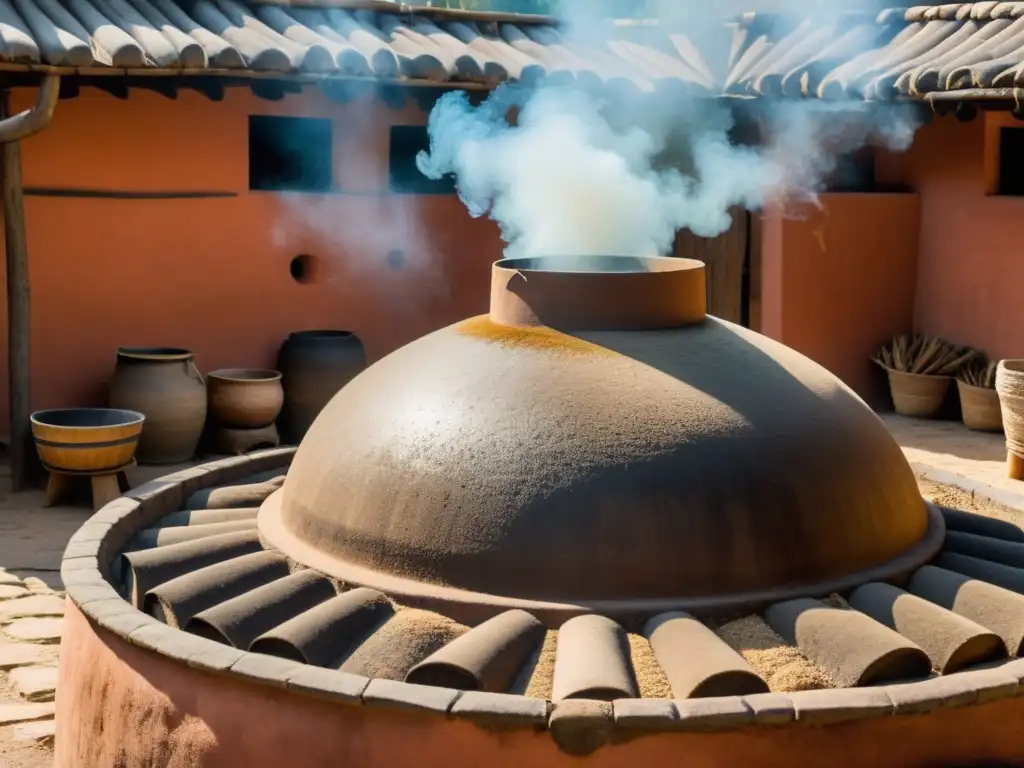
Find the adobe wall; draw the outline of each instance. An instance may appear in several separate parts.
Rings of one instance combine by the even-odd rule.
[[[455,196],[390,195],[387,184],[387,128],[393,124],[423,124],[427,115],[411,101],[396,111],[377,98],[336,104],[314,87],[275,103],[257,98],[245,89],[230,89],[221,103],[184,89],[175,100],[136,89],[126,101],[87,87],[77,99],[60,101],[51,127],[23,144],[25,186],[152,192],[227,192],[233,197],[130,200],[27,196],[26,202],[32,293],[33,408],[102,404],[116,348],[125,345],[181,346],[195,350],[200,368],[272,366],[278,345],[290,331],[314,327],[345,328],[360,334],[372,360],[436,328],[486,310],[489,264],[501,256],[502,244],[494,222],[471,218]],[[948,117],[924,126],[907,155],[879,157],[879,182],[906,185],[918,194],[825,194],[822,209],[766,215],[762,232],[764,331],[822,363],[873,403],[884,401],[884,383],[866,359],[889,335],[912,327],[983,348],[994,356],[1024,355],[1014,316],[1024,267],[1013,232],[1024,199],[986,197],[986,139],[1007,116],[991,114],[967,124]],[[247,119],[250,114],[300,115],[333,119],[337,191],[328,195],[248,191]],[[312,254],[318,265],[310,284],[298,284],[289,274],[289,261],[298,254]],[[6,356],[4,314],[0,313],[0,362]],[[26,108],[34,93],[20,90],[13,106]],[[0,375],[0,404],[6,401],[7,379]],[[6,408],[0,407],[0,432],[6,428]],[[401,250],[404,264],[387,257]]]
[[[766,210],[762,226],[762,332],[798,350],[836,374],[873,406],[885,404],[884,379],[868,359],[894,333],[909,329],[913,323],[921,202],[917,194],[821,194],[820,206]]]
[[[999,128],[1023,125],[1007,113],[985,113],[972,122],[961,122],[953,117],[935,118],[917,132],[913,146],[904,154],[879,153],[875,167],[879,186],[910,189],[910,194],[823,194],[821,209],[768,211],[762,228],[764,332],[822,363],[875,405],[888,406],[884,379],[866,358],[892,334],[915,330],[985,350],[992,358],[1024,357],[1024,331],[1018,318],[1024,280],[1024,262],[1016,231],[1024,211],[1024,198],[991,195],[996,188]]]
[[[291,330],[340,327],[359,334],[372,360],[430,331],[487,309],[490,265],[503,250],[497,228],[490,220],[473,220],[455,196],[388,195],[387,141],[390,124],[423,124],[427,115],[413,103],[395,111],[379,100],[335,104],[313,87],[276,103],[256,98],[247,89],[231,88],[221,103],[184,89],[175,100],[134,88],[126,101],[86,87],[78,98],[59,102],[50,128],[23,143],[24,184],[29,187],[146,191],[211,191],[236,193],[232,198],[123,200],[28,196],[25,201],[32,290],[32,408],[102,404],[118,345],[177,346],[193,349],[203,372],[220,367],[272,367],[278,347]],[[247,119],[250,114],[289,114],[333,119],[337,194],[249,192],[248,183]],[[289,263],[297,254],[312,254],[319,262],[312,284],[299,284],[290,276]],[[5,309],[0,315],[0,369],[6,370]],[[34,92],[16,92],[14,108],[28,108]],[[395,249],[404,252],[404,265],[396,267],[387,255]],[[0,403],[6,404],[7,373],[0,377]],[[7,427],[6,407],[0,407],[0,431]]]
[[[983,349],[993,358],[1024,357],[1024,333],[1020,319],[1024,280],[1024,261],[1018,232],[1024,212],[1024,198],[989,195],[996,181],[998,131],[1002,125],[1024,126],[1006,113],[985,113],[972,122],[961,122],[952,117],[937,119],[921,130],[907,155],[890,157],[878,167],[886,178],[908,184],[919,192],[921,199],[921,221],[918,274],[915,307],[915,327],[919,330]]]

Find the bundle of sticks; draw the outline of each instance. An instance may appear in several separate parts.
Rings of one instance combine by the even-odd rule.
[[[957,374],[957,378],[969,385],[983,388],[994,389],[998,362],[979,357],[965,364]]]
[[[924,375],[950,376],[955,374],[966,364],[982,356],[982,352],[966,347],[959,347],[942,339],[918,334],[902,334],[894,337],[891,343],[879,349],[871,360],[885,369]]]

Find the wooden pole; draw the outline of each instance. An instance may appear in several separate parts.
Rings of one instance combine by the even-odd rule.
[[[9,400],[11,467],[11,483],[13,492],[25,490],[30,486],[30,462],[32,449],[30,416],[31,412],[30,394],[31,386],[30,361],[30,290],[22,181],[22,172],[19,140],[0,144],[0,170],[2,174],[4,237],[6,260],[8,341]],[[0,100],[3,118],[10,117],[9,92],[5,89]]]
[[[44,129],[51,121],[59,96],[60,76],[48,74],[42,78],[34,107],[11,115],[9,89],[0,90],[0,173],[2,186],[7,293],[9,404],[11,431],[11,485],[14,492],[27,489],[30,484],[33,449],[31,433],[30,312],[30,294],[20,148],[20,141]]]

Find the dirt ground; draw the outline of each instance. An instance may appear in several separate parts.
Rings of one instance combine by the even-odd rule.
[[[920,475],[917,479],[922,496],[938,504],[1006,521],[1024,528],[1024,512],[1010,508],[957,487],[939,483]],[[53,758],[52,745],[49,739],[36,740],[31,738],[23,740],[15,740],[11,738],[14,734],[9,728],[0,730],[0,768],[53,768]],[[4,675],[0,672],[0,699],[17,697],[6,689]],[[31,729],[32,722],[21,724]]]
[[[52,748],[41,746],[7,744],[0,743],[0,759],[4,768],[54,768]]]
[[[955,486],[946,485],[918,475],[917,482],[923,496],[936,504],[977,514],[1009,522],[1024,529],[1024,512],[1006,506]]]

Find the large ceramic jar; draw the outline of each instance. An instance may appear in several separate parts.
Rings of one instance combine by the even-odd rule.
[[[359,338],[351,332],[336,330],[310,330],[291,333],[280,349],[277,368],[283,375],[284,403],[279,426],[285,443],[295,444],[299,442],[322,409],[340,389],[366,367],[365,350]]]
[[[207,410],[207,396],[205,383],[194,362],[194,354],[186,350],[174,348],[120,348],[117,353],[117,362],[110,386],[110,407],[139,411],[146,417],[136,455],[137,462],[145,464],[169,464],[187,462],[193,458],[204,427]]]

